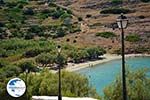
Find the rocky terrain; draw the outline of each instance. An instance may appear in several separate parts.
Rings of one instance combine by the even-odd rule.
[[[127,51],[130,49],[132,53],[132,49],[138,48],[140,44],[141,48],[143,48],[148,47],[145,49],[149,49],[150,45],[150,39],[149,41],[150,33],[150,15],[149,11],[150,7],[150,3],[144,3],[137,0],[130,0],[132,1],[123,0],[124,2],[120,4],[114,4],[110,1],[112,0],[56,0],[57,4],[58,4],[62,5],[71,9],[76,17],[82,17],[83,19],[84,20],[80,22],[81,24],[81,30],[83,30],[83,31],[68,35],[61,39],[60,40],[66,42],[64,41],[68,38],[72,38],[70,39],[74,40],[76,35],[79,38],[75,39],[77,40],[76,44],[81,46],[98,45],[102,46],[108,49],[110,49],[109,51],[111,52],[119,48],[120,46],[120,30],[117,28],[113,29],[112,24],[115,23],[116,23],[116,18],[120,15],[118,14],[101,14],[100,11],[110,8],[120,8],[120,7],[132,10],[133,12],[125,14],[128,18],[129,22],[127,29],[125,29],[125,36],[132,34],[138,34],[142,38],[141,41],[139,41],[135,43],[126,41],[126,47]],[[115,33],[118,36],[115,38],[107,38],[97,37],[96,38],[95,33],[100,32],[107,32],[105,31],[110,31]],[[86,17],[89,15],[90,15],[90,17]]]

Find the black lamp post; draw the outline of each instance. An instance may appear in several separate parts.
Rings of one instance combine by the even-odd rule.
[[[122,50],[122,85],[123,91],[122,89],[123,95],[123,100],[127,100],[127,96],[126,81],[126,75],[125,71],[126,73],[125,68],[125,52],[124,48],[125,50],[124,39],[124,29],[128,27],[127,26],[128,22],[127,17],[122,14],[117,18],[117,24],[119,29],[121,29],[121,36]]]
[[[26,76],[26,80],[25,78],[26,84],[26,99],[28,100],[28,83],[27,79],[29,70],[27,69],[25,70]]]
[[[59,72],[59,76],[58,89],[58,100],[62,100],[61,89],[61,70],[60,59],[61,47],[59,44],[57,48],[58,52],[58,64]]]

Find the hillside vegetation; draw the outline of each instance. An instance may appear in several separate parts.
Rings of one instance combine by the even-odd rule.
[[[4,100],[10,99],[11,98],[7,95],[5,86],[9,79],[13,77],[20,77],[24,79],[26,69],[28,69],[29,74],[28,83],[30,86],[28,92],[30,97],[33,95],[56,95],[57,93],[56,88],[57,78],[56,74],[52,74],[51,72],[43,70],[47,68],[49,69],[58,70],[58,64],[62,64],[61,68],[65,68],[68,63],[79,63],[101,59],[101,57],[106,53],[111,53],[120,54],[120,31],[117,26],[116,22],[116,18],[122,13],[126,14],[129,20],[128,28],[125,31],[125,53],[150,53],[150,15],[149,11],[150,7],[150,0],[0,0],[0,89],[0,97],[4,96]],[[93,88],[90,87],[88,82],[86,78],[79,75],[72,73],[64,72],[62,73],[63,83],[63,95],[66,96],[81,96],[79,97],[87,96],[99,98],[99,97]],[[109,93],[106,87],[105,92],[106,99],[112,96],[113,92]],[[58,56],[57,46],[61,44],[62,50],[61,55]],[[71,85],[73,85],[79,88],[72,88]],[[117,100],[121,97],[114,97]],[[120,87],[120,82],[116,84]],[[55,85],[51,87],[47,84]],[[37,81],[32,81],[32,78],[36,80]],[[25,96],[19,100],[23,99],[24,100]],[[109,86],[114,90],[116,89]],[[48,80],[50,76],[51,80]],[[84,84],[86,86],[80,86]],[[55,93],[51,93],[52,90]]]

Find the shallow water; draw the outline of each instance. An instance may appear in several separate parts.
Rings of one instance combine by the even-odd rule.
[[[111,82],[115,79],[117,75],[122,75],[120,74],[121,70],[121,59],[117,60],[115,60],[105,63],[97,65],[93,67],[82,69],[77,72],[87,76],[89,79],[90,85],[91,85],[96,88],[97,92],[101,95],[103,95],[103,91],[104,87],[105,87],[110,84],[111,84]],[[127,58],[126,61],[126,65],[130,67],[130,69],[131,69],[135,70],[133,69],[144,68],[150,68],[150,57],[130,57],[132,58]]]

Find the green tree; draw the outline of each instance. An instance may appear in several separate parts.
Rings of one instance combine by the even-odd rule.
[[[148,72],[150,71],[146,69],[141,69],[134,71],[130,71],[128,70],[126,74],[127,74],[126,80],[127,86],[127,93],[128,93],[127,95],[129,100],[148,100],[150,97],[150,90],[149,92],[150,86],[150,79],[147,75],[147,71]],[[105,100],[122,100],[122,84],[121,80],[122,81],[120,77],[118,77],[111,85],[107,86],[104,90],[104,96]]]
[[[36,72],[37,70],[36,66],[34,65],[32,61],[25,61],[20,63],[19,62],[19,66],[22,70],[24,73],[26,70],[26,69],[30,72]]]
[[[72,59],[75,63],[79,63],[82,62],[88,58],[88,52],[87,54],[86,50],[72,50],[69,55],[70,59],[71,57]]]
[[[105,53],[107,52],[103,49],[98,47],[89,47],[91,48],[87,48],[86,50],[88,54],[88,58],[91,59],[98,59],[99,57],[100,56],[101,56]]]
[[[36,57],[36,61],[38,64],[42,64],[43,67],[48,67],[48,64],[50,66],[55,63],[55,59],[56,57],[55,56],[48,53],[44,53],[40,54],[40,55]]]
[[[49,70],[46,69],[41,72],[42,73],[36,74],[32,74],[31,72],[28,76],[28,94],[30,97],[34,95],[39,95],[37,96],[44,95],[51,95],[53,96],[58,94],[58,76],[57,72],[56,74],[51,73]],[[87,97],[88,96],[96,98],[100,98],[96,92],[94,88],[89,87],[89,84],[87,78],[78,74],[72,72],[68,72],[62,71],[62,95],[65,96],[83,97]],[[22,80],[23,78],[24,80],[25,76],[23,73],[21,76]]]

